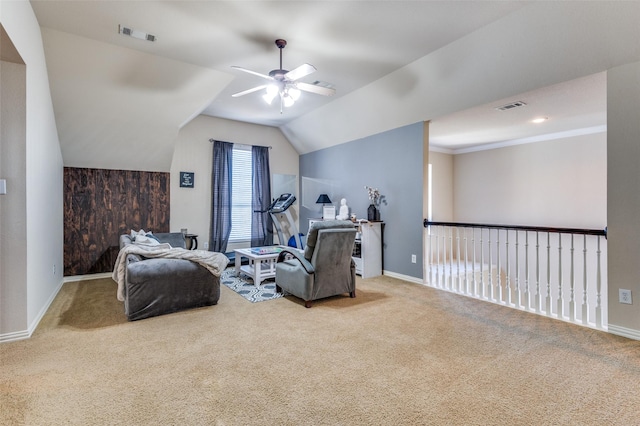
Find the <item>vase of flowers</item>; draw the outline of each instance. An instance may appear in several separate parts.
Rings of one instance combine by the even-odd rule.
[[[380,194],[377,188],[373,188],[365,185],[365,189],[367,190],[370,201],[371,202],[367,210],[367,219],[370,221],[380,221],[380,213],[377,206],[378,206],[380,199]]]

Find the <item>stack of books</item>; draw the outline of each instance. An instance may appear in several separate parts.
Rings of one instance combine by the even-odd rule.
[[[283,248],[277,247],[259,247],[257,248],[252,248],[251,251],[254,254],[259,255],[276,254],[281,252]]]

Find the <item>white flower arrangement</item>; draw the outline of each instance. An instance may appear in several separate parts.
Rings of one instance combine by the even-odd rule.
[[[373,204],[377,206],[379,202],[380,198],[380,194],[378,189],[367,186],[363,187],[368,191],[368,196],[370,200]]]

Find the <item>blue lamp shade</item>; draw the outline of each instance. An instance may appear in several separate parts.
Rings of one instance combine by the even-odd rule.
[[[318,204],[330,204],[331,202],[331,201],[327,194],[320,194],[316,202]]]

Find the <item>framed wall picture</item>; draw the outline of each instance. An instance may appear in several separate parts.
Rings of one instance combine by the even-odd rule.
[[[194,188],[194,177],[195,173],[193,172],[180,172],[180,187],[187,188]]]
[[[331,220],[335,219],[336,215],[336,211],[335,206],[323,206],[323,214],[322,218],[325,220]]]

